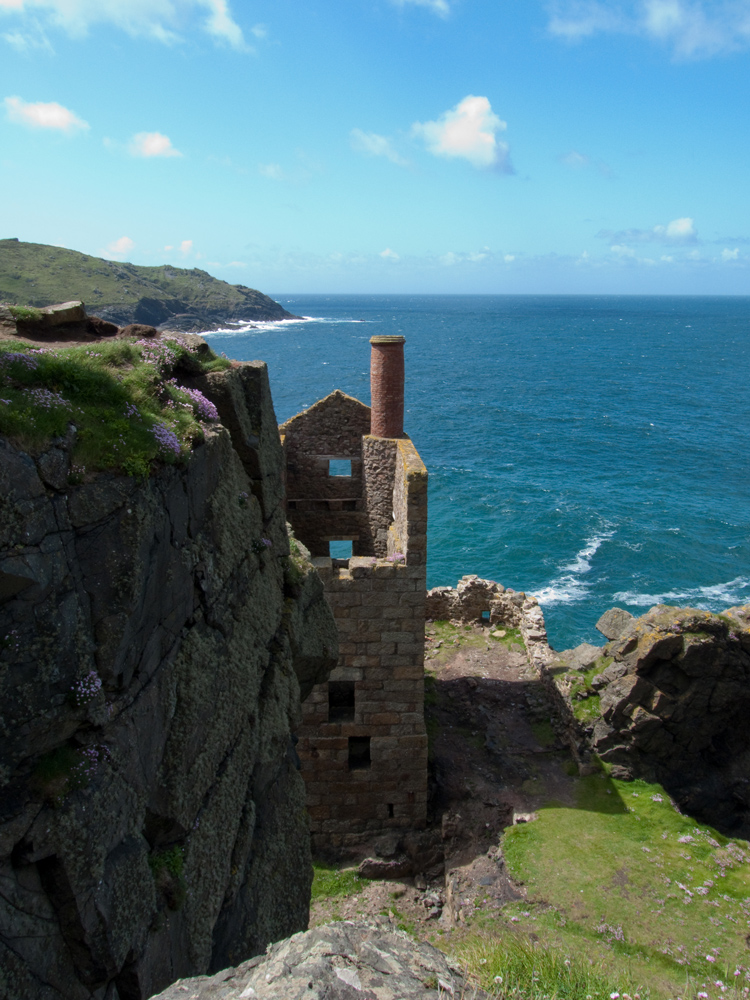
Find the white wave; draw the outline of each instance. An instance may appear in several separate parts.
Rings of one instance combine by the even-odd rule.
[[[286,318],[278,320],[258,321],[250,321],[208,331],[199,331],[201,336],[208,338],[214,335],[229,336],[239,336],[254,332],[264,332],[302,323],[323,323],[332,325],[351,324],[364,324],[377,321],[364,320],[355,318],[338,318],[302,316],[297,318]]]
[[[657,604],[675,604],[686,605],[700,609],[709,610],[747,602],[750,596],[746,591],[750,588],[750,578],[739,577],[733,580],[723,583],[679,590],[674,590],[656,594],[639,593],[632,591],[623,591],[615,593],[612,599],[632,606],[649,608]]]
[[[533,592],[540,604],[547,606],[580,602],[586,599],[591,588],[591,584],[583,578],[591,569],[593,557],[604,542],[613,537],[615,531],[599,532],[585,541],[585,545],[576,554],[572,562],[562,567],[560,575],[552,580],[547,586]]]

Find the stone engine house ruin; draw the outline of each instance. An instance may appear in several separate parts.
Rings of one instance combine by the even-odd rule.
[[[338,626],[340,645],[339,661],[328,682],[316,686],[305,703],[297,748],[306,785],[313,843],[316,848],[354,844],[389,828],[419,828],[425,826],[427,797],[427,739],[424,721],[424,647],[426,574],[427,471],[410,439],[403,432],[404,378],[403,336],[378,336],[371,339],[371,382],[372,408],[337,390],[280,427],[286,459],[287,516],[297,537],[310,551]],[[351,555],[337,559],[335,551],[339,542],[350,543]]]

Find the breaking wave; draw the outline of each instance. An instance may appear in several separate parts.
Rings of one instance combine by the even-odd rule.
[[[632,591],[621,591],[613,594],[613,600],[633,606],[649,608],[657,604],[672,604],[676,602],[681,605],[686,605],[704,610],[716,610],[728,606],[747,603],[750,599],[750,578],[738,577],[734,580],[724,583],[669,591],[656,594],[639,593]]]
[[[552,580],[548,585],[540,590],[535,590],[534,595],[542,605],[570,604],[586,600],[593,585],[583,577],[591,571],[593,557],[603,543],[613,537],[614,531],[599,532],[587,539],[583,548],[578,551],[572,561],[560,568],[560,575]]]

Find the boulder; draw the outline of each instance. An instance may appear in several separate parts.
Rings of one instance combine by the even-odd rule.
[[[569,669],[584,671],[590,669],[603,653],[602,647],[598,647],[587,643],[583,643],[576,647],[557,654],[556,660],[560,665],[564,665]]]
[[[16,331],[16,322],[9,307],[4,303],[0,303],[0,335],[5,335],[14,334]]]
[[[86,318],[86,324],[87,332],[92,335],[98,337],[107,337],[116,336],[119,332],[119,327],[115,324],[95,316],[91,316]]]
[[[180,980],[151,1000],[289,1000],[300,997],[310,1000],[433,1000],[437,997],[470,997],[474,1000],[489,1000],[488,994],[468,983],[458,966],[430,944],[416,941],[403,932],[394,929],[384,920],[379,924],[347,921],[319,926],[271,946],[264,957],[251,960],[212,976]]]
[[[41,317],[34,322],[43,329],[50,329],[58,326],[84,322],[87,318],[84,304],[78,300],[43,307],[40,311]]]
[[[144,338],[149,338],[158,337],[158,330],[153,326],[140,323],[131,323],[121,328],[120,335],[132,337],[139,339]]]
[[[635,617],[624,609],[614,607],[603,614],[596,623],[595,628],[609,640],[617,640],[626,627]]]

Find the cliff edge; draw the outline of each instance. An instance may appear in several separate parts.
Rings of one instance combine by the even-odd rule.
[[[217,407],[221,421],[206,426],[204,439],[180,465],[161,464],[140,479],[104,471],[80,481],[71,474],[72,434],[34,455],[0,437],[0,995],[35,1000],[142,1000],[179,978],[214,971],[261,952],[269,943],[306,928],[312,875],[305,798],[292,738],[302,698],[336,663],[337,632],[319,580],[298,544],[291,549],[282,507],[282,454],[264,363],[252,362],[192,379]]]

